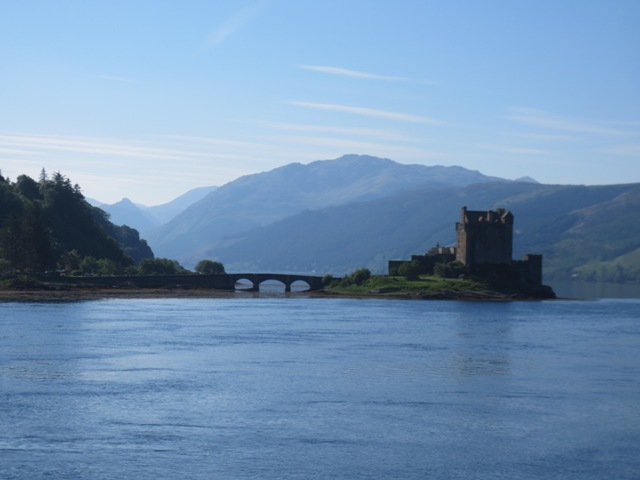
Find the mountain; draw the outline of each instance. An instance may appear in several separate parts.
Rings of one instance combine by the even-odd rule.
[[[101,208],[105,205],[104,203],[92,198],[86,197],[85,196],[85,201],[91,205],[96,207]]]
[[[539,183],[538,181],[533,178],[529,176],[525,176],[514,180],[514,181],[519,182],[538,183]]]
[[[546,278],[567,278],[577,275],[590,279],[640,282],[640,224],[637,220],[640,209],[640,184],[592,186],[543,185],[523,182],[495,182],[456,187],[424,187],[373,201],[350,204],[313,211],[306,211],[252,231],[232,242],[218,245],[206,254],[223,262],[229,271],[292,271],[343,274],[365,266],[378,273],[385,273],[387,260],[408,258],[413,254],[422,254],[436,244],[451,245],[455,244],[455,222],[459,220],[461,206],[482,210],[503,207],[511,210],[515,217],[514,238],[514,257],[519,258],[525,253],[543,253]]]
[[[159,221],[149,213],[147,208],[137,205],[127,198],[123,198],[122,200],[114,204],[108,205],[104,204],[99,207],[110,215],[110,220],[117,225],[126,225],[135,228],[144,236],[151,230],[159,225]]]
[[[108,213],[112,222],[118,225],[126,225],[136,229],[145,237],[153,230],[163,224],[169,221],[194,203],[198,201],[209,193],[218,187],[213,186],[192,189],[171,201],[167,203],[150,207],[134,203],[127,198],[113,204],[105,204],[95,200],[87,199],[89,203],[100,208]]]
[[[206,187],[201,187],[190,190],[171,201],[167,203],[155,206],[145,207],[145,212],[155,219],[158,226],[166,223],[186,209],[203,198],[208,194],[218,188],[217,186],[208,186]]]
[[[434,188],[448,188],[476,183],[502,180],[460,167],[409,165],[399,164],[391,160],[362,155],[347,155],[334,160],[321,160],[305,165],[294,163],[266,172],[242,177],[215,190],[148,236],[149,241],[158,256],[176,258],[186,263],[198,261],[213,245],[229,241],[236,235],[274,222],[306,210],[313,210],[355,202],[366,202],[418,187],[428,185]]]

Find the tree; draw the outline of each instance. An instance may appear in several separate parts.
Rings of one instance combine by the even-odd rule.
[[[85,256],[80,263],[80,269],[83,273],[88,274],[95,274],[99,272],[100,268],[99,264],[97,259],[91,256]]]
[[[112,260],[106,259],[99,259],[97,262],[98,270],[101,275],[114,275],[121,274],[123,270],[122,266]]]
[[[30,177],[26,175],[20,175],[17,179],[16,183],[14,187],[17,193],[30,200],[41,200],[42,197],[38,183]]]
[[[23,224],[21,215],[16,212],[11,212],[5,220],[0,231],[0,255],[9,262],[11,272],[13,273],[18,270],[22,270],[26,267],[25,240],[23,233]]]
[[[353,284],[357,285],[361,285],[365,282],[371,277],[371,271],[365,268],[361,269],[355,270],[351,275],[351,280]]]
[[[164,258],[144,258],[140,263],[138,268],[140,275],[171,275],[187,273],[185,269],[175,260]]]
[[[43,168],[38,183],[26,175],[20,175],[14,183],[0,174],[0,258],[8,262],[12,272],[39,273],[58,266],[72,272],[81,270],[80,262],[86,257],[94,257],[94,262],[87,260],[84,264],[85,271],[121,271],[134,262],[146,257],[153,258],[153,253],[146,242],[140,238],[137,230],[124,226],[120,227],[113,225],[103,211],[87,203],[80,188],[59,172],[49,176]],[[98,260],[104,260],[99,266],[93,263]]]
[[[204,260],[199,261],[195,268],[195,271],[200,274],[206,275],[225,274],[225,269],[222,263],[206,259],[202,259]]]
[[[3,258],[0,258],[0,275],[10,273],[11,269],[11,265],[9,261]]]
[[[421,264],[414,260],[414,261],[402,263],[398,269],[398,274],[404,277],[408,280],[418,280],[419,276],[423,269]]]
[[[146,240],[140,238],[138,231],[126,225],[118,226],[111,223],[108,218],[108,213],[94,206],[94,215],[97,223],[106,231],[109,236],[113,238],[128,257],[137,265],[143,258],[154,258],[153,252],[148,245]]]
[[[465,265],[458,261],[454,261],[447,263],[440,263],[436,264],[434,270],[434,274],[442,278],[457,278],[468,273],[468,269]]]
[[[80,262],[83,260],[75,249],[64,253],[60,256],[59,263],[60,267],[64,270],[70,273],[76,271],[80,269]]]
[[[39,202],[30,202],[26,204],[25,211],[23,215],[23,228],[24,244],[25,266],[33,272],[44,271],[49,269],[55,267],[56,263],[55,255],[53,251],[50,234],[43,221],[42,216],[41,207]]]
[[[323,286],[326,286],[324,287],[331,285],[334,281],[335,280],[333,276],[331,274],[327,274],[323,276],[322,281]]]

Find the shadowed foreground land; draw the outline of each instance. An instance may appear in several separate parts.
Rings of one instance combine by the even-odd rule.
[[[41,290],[30,290],[24,291],[0,289],[0,303],[5,302],[66,302],[132,298],[243,298],[271,296],[276,295],[256,292],[244,292],[240,291],[232,292],[208,289],[98,289],[81,288],[63,291]],[[495,293],[463,292],[442,293],[430,295],[406,293],[378,293],[374,292],[361,294],[319,291],[317,292],[304,292],[279,294],[280,297],[298,297],[302,296],[310,298],[379,298],[410,300],[452,300],[485,301],[541,300],[536,298]]]
[[[233,298],[239,295],[251,295],[243,292],[235,292],[211,289],[179,288],[150,288],[146,289],[138,288],[111,288],[82,286],[63,289],[17,289],[0,287],[0,302],[36,302],[59,301],[75,301],[94,300],[114,298]]]

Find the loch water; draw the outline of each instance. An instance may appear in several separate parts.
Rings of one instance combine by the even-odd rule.
[[[627,299],[587,301],[485,302],[323,299],[295,296],[241,296],[221,299],[127,299],[58,303],[0,303],[0,479],[431,479],[640,479],[640,300]]]

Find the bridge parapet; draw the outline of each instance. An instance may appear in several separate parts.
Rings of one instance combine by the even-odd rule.
[[[291,285],[297,281],[305,281],[309,286],[309,292],[323,288],[322,277],[291,274],[263,273],[231,273],[229,274],[205,275],[192,274],[180,275],[117,276],[92,276],[84,277],[62,276],[53,278],[49,277],[40,277],[44,281],[53,281],[57,283],[76,284],[111,287],[120,286],[125,286],[141,288],[163,288],[170,287],[209,288],[234,291],[237,280],[245,279],[249,280],[254,284],[250,291],[259,291],[260,284],[268,280],[275,280],[285,284],[285,292],[291,292]]]

